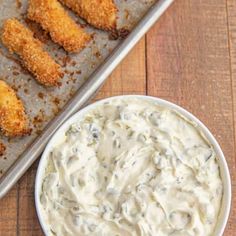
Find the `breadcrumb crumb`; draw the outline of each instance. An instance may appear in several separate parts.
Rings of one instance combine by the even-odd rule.
[[[6,149],[6,147],[4,146],[5,145],[0,142],[0,156],[3,156]]]

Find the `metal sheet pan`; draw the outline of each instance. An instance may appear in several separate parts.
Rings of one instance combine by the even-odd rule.
[[[63,122],[87,103],[99,89],[113,70],[129,52],[133,47],[165,11],[171,4],[175,0],[142,0],[116,1],[120,12],[118,25],[120,29],[127,29],[131,30],[130,34],[124,40],[111,40],[109,34],[86,26],[86,30],[94,34],[94,39],[83,52],[78,55],[68,55],[60,48],[51,42],[44,33],[37,30],[38,26],[30,23],[25,20],[25,14],[27,6],[27,1],[11,0],[0,0],[0,26],[5,18],[16,17],[29,25],[38,34],[46,44],[47,49],[63,67],[65,74],[61,87],[56,89],[47,89],[37,84],[29,74],[19,66],[18,58],[9,54],[1,44],[0,47],[0,76],[17,90],[18,94],[26,105],[27,112],[30,116],[33,131],[31,135],[25,138],[9,140],[3,137],[0,137],[7,149],[4,157],[0,158],[0,169],[1,173],[0,186],[0,199],[4,196],[40,155],[49,139]],[[73,18],[78,19],[73,13],[70,13]]]

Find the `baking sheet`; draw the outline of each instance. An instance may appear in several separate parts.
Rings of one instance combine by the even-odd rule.
[[[23,101],[25,105],[28,116],[29,114],[32,131],[31,135],[23,138],[8,139],[0,135],[0,139],[6,148],[4,155],[0,157],[0,176],[2,176],[17,159],[43,130],[49,121],[53,119],[74,94],[84,83],[98,66],[102,64],[106,57],[121,43],[122,39],[114,40],[114,36],[106,32],[94,29],[81,20],[71,11],[65,8],[74,19],[85,26],[85,30],[93,35],[93,39],[81,53],[77,54],[68,54],[60,47],[52,42],[47,34],[36,24],[27,20],[26,14],[27,4],[27,0],[0,0],[0,28],[5,19],[15,17],[34,31],[36,36],[45,44],[45,47],[49,52],[62,67],[65,75],[62,81],[62,85],[57,88],[46,88],[38,84],[34,79],[21,65],[19,58],[14,55],[10,55],[1,43],[0,46],[0,77],[14,88],[19,96]],[[156,0],[138,0],[118,1],[116,3],[119,9],[118,28],[123,31],[131,30],[135,25],[143,16],[153,4]]]

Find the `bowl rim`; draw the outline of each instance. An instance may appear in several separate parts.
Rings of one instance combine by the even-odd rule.
[[[222,150],[219,144],[213,135],[207,127],[194,115],[184,108],[172,102],[156,97],[144,95],[121,95],[117,96],[114,96],[99,100],[83,108],[77,112],[64,122],[57,130],[50,139],[45,148],[41,157],[37,170],[35,182],[35,202],[36,210],[39,222],[43,231],[47,236],[48,230],[44,221],[42,213],[40,207],[40,198],[41,186],[45,169],[47,162],[47,158],[50,151],[52,147],[58,136],[66,131],[70,125],[81,119],[86,113],[100,105],[106,102],[118,99],[124,99],[135,98],[142,99],[150,101],[167,108],[176,111],[198,126],[198,129],[200,129],[204,135],[214,148],[217,154],[217,161],[220,169],[220,173],[223,184],[223,189],[224,189],[221,203],[221,207],[219,215],[218,220],[214,233],[215,236],[222,236],[226,226],[229,217],[231,205],[231,179],[230,174],[226,160]]]

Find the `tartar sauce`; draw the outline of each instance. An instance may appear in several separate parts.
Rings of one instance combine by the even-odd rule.
[[[90,111],[68,129],[62,142],[55,146],[50,154],[45,175],[43,181],[40,199],[43,215],[51,235],[64,236],[76,236],[80,235],[99,236],[198,236],[205,236],[212,235],[217,222],[223,190],[222,182],[215,152],[211,144],[201,133],[195,124],[173,110],[167,109],[147,100],[135,98],[117,99],[102,104]]]

